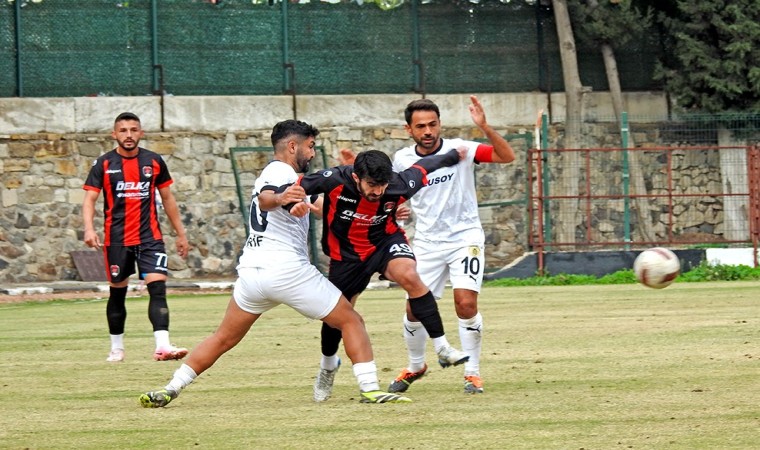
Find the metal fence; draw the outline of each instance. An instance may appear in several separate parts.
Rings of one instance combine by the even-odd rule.
[[[164,92],[175,95],[365,94],[560,91],[564,89],[553,13],[539,2],[484,0],[477,4],[461,0],[442,0],[424,4],[414,0],[386,12],[371,3],[274,2],[255,4],[248,0],[225,0],[219,4],[198,0],[46,0],[39,2],[0,2],[0,97],[96,96],[101,95],[149,95]],[[659,51],[656,31],[648,37],[618,50],[618,65],[624,90],[655,90],[661,88],[651,77]],[[582,83],[596,90],[608,90],[599,49],[578,47]]]
[[[546,116],[541,126],[542,143],[529,151],[529,178],[528,239],[530,247],[538,252],[584,250],[624,250],[659,245],[671,247],[708,246],[752,246],[756,251],[760,234],[760,115],[734,116],[687,116],[656,123],[629,123],[624,115],[623,126],[618,132],[619,140],[608,140],[608,145],[573,150],[549,143],[549,125]],[[615,125],[581,124],[586,131],[591,127],[605,126],[614,131]],[[596,131],[596,135],[608,138],[612,135]],[[562,139],[555,136],[555,144]],[[634,135],[638,142],[630,142]]]

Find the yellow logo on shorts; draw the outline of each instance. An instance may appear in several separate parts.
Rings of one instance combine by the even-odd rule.
[[[470,256],[475,257],[479,256],[480,252],[480,248],[476,246],[472,246],[470,247],[469,248],[469,252]]]

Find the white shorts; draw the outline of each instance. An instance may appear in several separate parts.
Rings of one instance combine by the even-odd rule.
[[[417,270],[421,279],[430,289],[434,296],[438,299],[442,298],[446,282],[449,278],[453,288],[471,290],[479,293],[481,288],[485,266],[484,245],[475,245],[463,247],[443,249],[427,248],[415,245],[414,250],[417,262]]]
[[[285,263],[279,262],[271,268],[261,268],[247,267],[238,269],[238,277],[234,288],[233,297],[238,306],[245,311],[255,314],[261,314],[280,304],[288,305],[307,318],[322,319],[334,309],[342,294],[335,286],[312,265],[306,261],[299,260]]]

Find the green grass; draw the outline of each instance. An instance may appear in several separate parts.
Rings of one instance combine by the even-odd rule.
[[[321,405],[311,402],[311,387],[318,363],[319,325],[282,306],[265,315],[242,342],[205,373],[166,409],[150,410],[139,407],[139,393],[165,385],[179,362],[152,362],[153,339],[147,318],[146,298],[128,300],[127,359],[122,365],[105,363],[108,347],[104,301],[69,301],[1,305],[0,314],[0,448],[95,448],[184,448],[331,449],[354,448],[401,449],[675,449],[758,448],[760,371],[760,304],[757,300],[760,282],[677,283],[661,291],[634,285],[484,287],[479,305],[486,321],[482,365],[486,394],[475,396],[462,394],[462,369],[433,367],[434,353],[427,349],[431,372],[408,391],[415,403],[403,405],[360,405],[348,358],[337,377],[333,398]],[[395,289],[367,292],[357,303],[372,336],[382,385],[389,383],[406,361],[401,332],[403,292]],[[171,296],[173,342],[192,347],[216,328],[229,296]],[[450,341],[459,347],[450,290],[441,306]]]
[[[555,275],[549,274],[523,278],[511,278],[507,277],[486,282],[486,286],[498,287],[517,286],[552,286],[585,285],[636,284],[637,280],[632,269],[625,269],[599,277],[591,275],[559,273]],[[704,261],[701,264],[682,274],[673,282],[740,281],[760,280],[760,267],[756,268],[743,265],[733,265],[715,264]]]

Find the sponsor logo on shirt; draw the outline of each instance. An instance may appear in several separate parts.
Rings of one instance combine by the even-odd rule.
[[[117,192],[116,196],[120,198],[144,198],[149,197],[150,182],[129,182],[119,181],[116,185],[115,189]]]
[[[343,201],[355,204],[357,203],[357,201],[356,199],[348,198],[342,195],[338,195],[338,200],[342,200]]]
[[[450,181],[453,177],[453,172],[452,174],[448,174],[431,178],[429,178],[427,183],[426,186],[431,186],[437,184],[444,183]]]
[[[109,169],[108,171],[107,169],[105,173],[108,174],[121,173],[121,170],[119,169]]]
[[[383,223],[388,216],[388,214],[376,215],[371,215],[360,213],[350,210],[344,210],[340,215],[340,219],[345,220],[351,221],[358,226],[370,226],[378,224]]]

